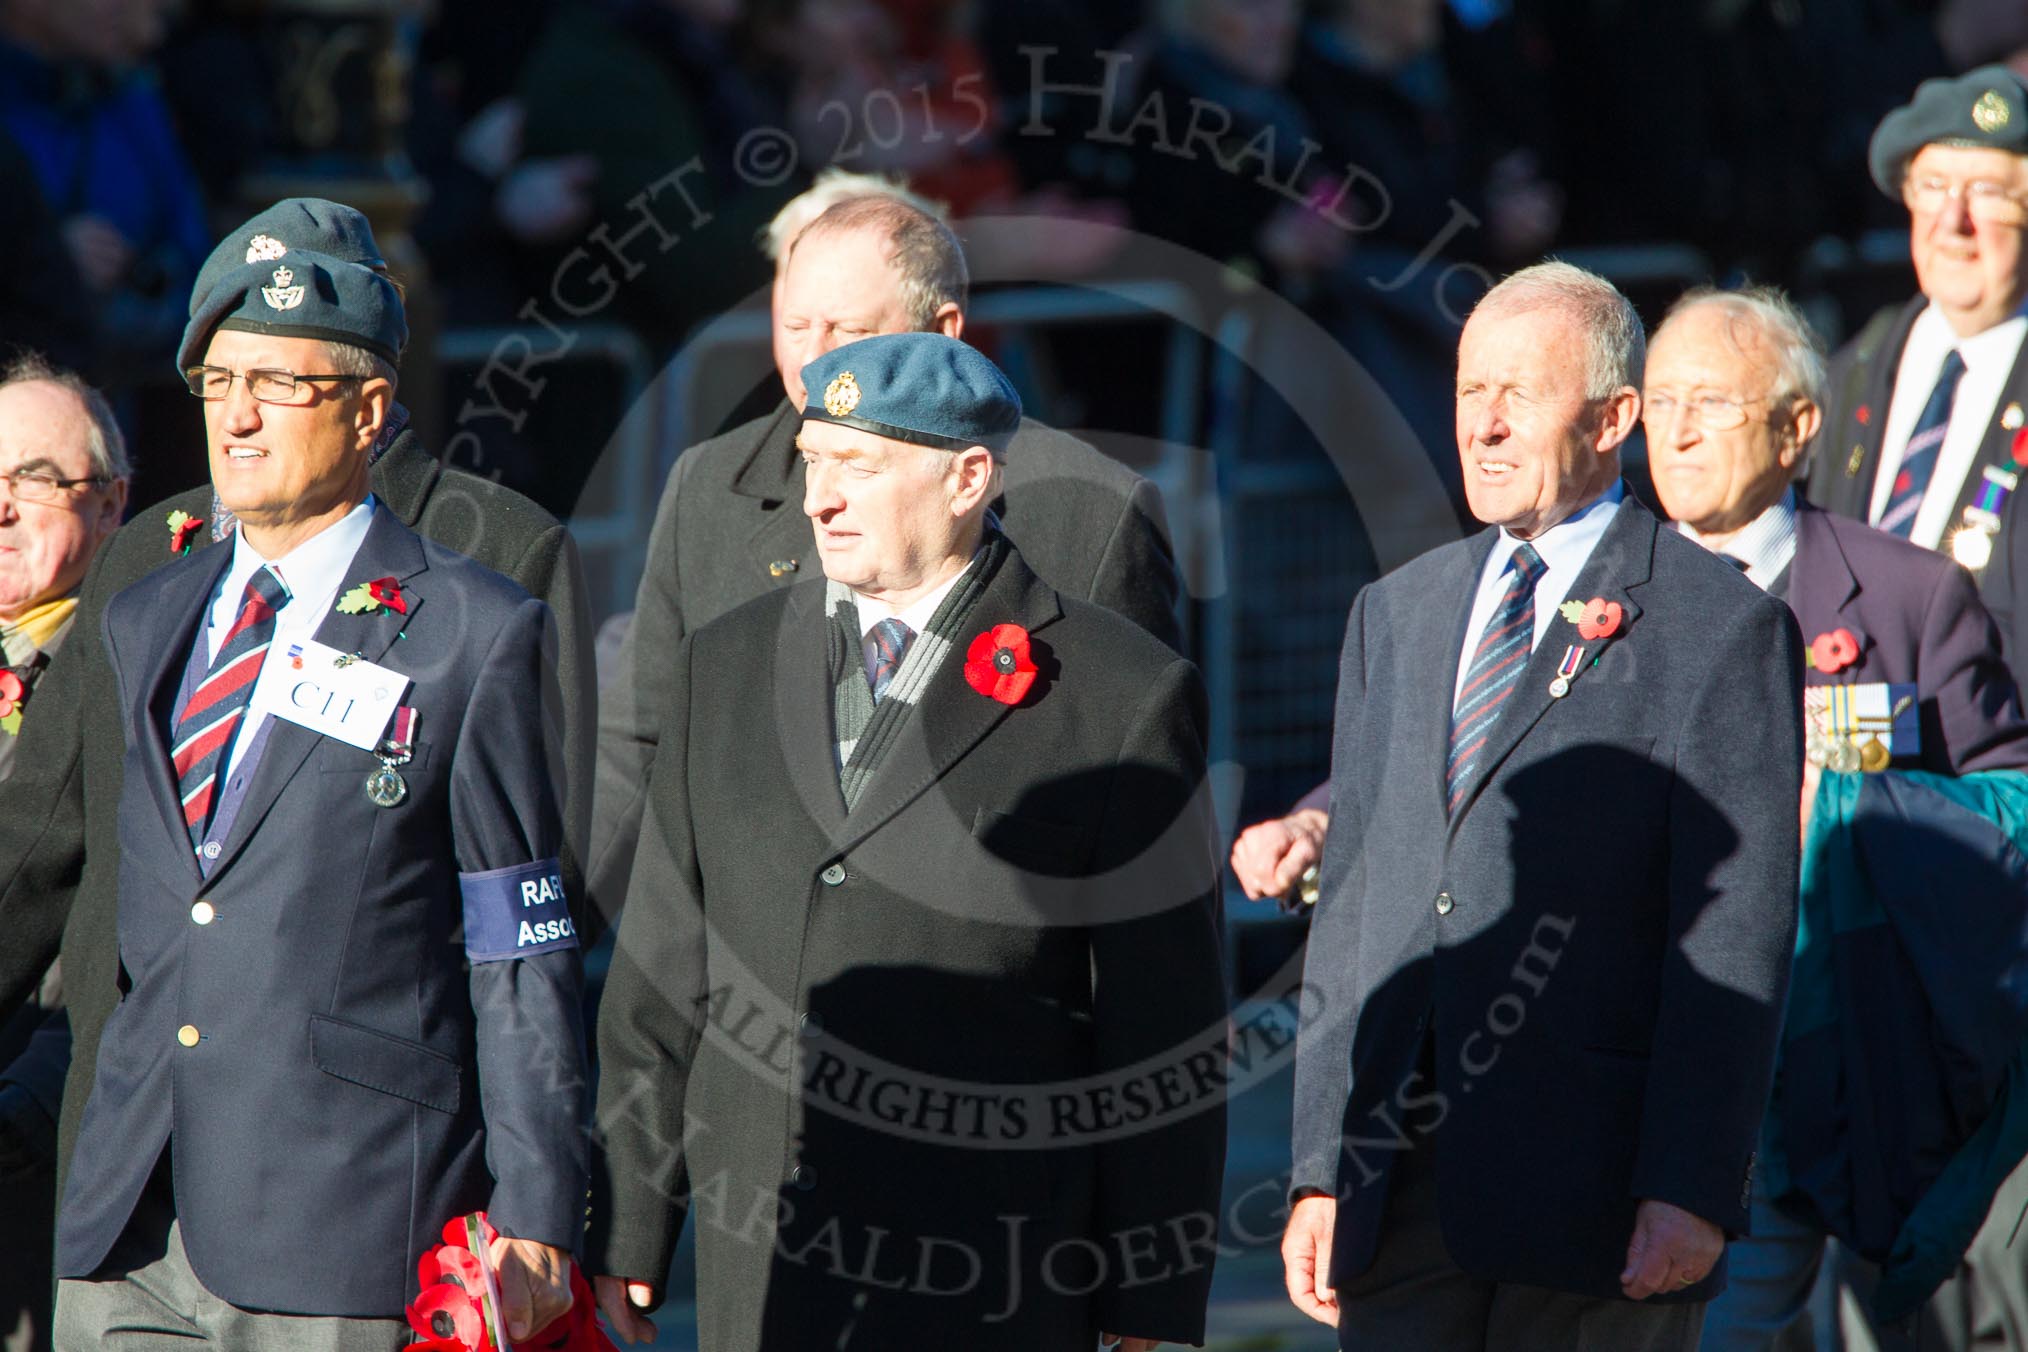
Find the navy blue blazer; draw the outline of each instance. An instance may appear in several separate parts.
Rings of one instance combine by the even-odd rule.
[[[1806,642],[1832,629],[1847,628],[1859,642],[1858,661],[1836,673],[1807,670],[1806,685],[1908,683],[1917,685],[1923,750],[1920,762],[1895,767],[1953,775],[1990,770],[2028,768],[2028,733],[2015,682],[2002,659],[2000,635],[1970,575],[1949,557],[1804,503],[1798,512],[1796,549],[1786,595]]]
[[[1443,785],[1454,681],[1476,583],[1498,533],[1491,530],[1430,552],[1366,588],[1354,603],[1342,654],[1322,895],[1310,928],[1295,1105],[1294,1184],[1339,1198],[1332,1279],[1340,1285],[1372,1265],[1393,1161],[1403,1149],[1433,1150],[1442,1233],[1454,1262],[1475,1276],[1615,1299],[1639,1198],[1666,1200],[1739,1234],[1747,1222],[1752,1157],[1769,1090],[1793,938],[1797,893],[1801,646],[1793,616],[1722,561],[1674,534],[1630,498],[1616,514],[1569,594],[1619,603],[1617,632],[1589,642],[1560,614],[1534,649],[1458,811],[1447,819]],[[1708,1300],[1724,1284],[1723,1264],[1701,1283],[1662,1299]],[[1566,696],[1551,685],[1573,644],[1585,649]]]
[[[183,825],[165,731],[205,607],[233,551],[201,551],[149,574],[107,605],[103,638],[118,684],[127,746],[119,818],[120,1000],[106,1023],[59,1219],[58,1274],[78,1278],[96,1270],[127,1223],[165,1144],[171,1148],[176,1209],[193,1271],[212,1294],[241,1307],[296,1314],[397,1318],[414,1291],[416,1258],[452,1216],[485,1206],[502,1232],[574,1249],[581,1235],[587,1176],[580,960],[554,880],[561,836],[555,759],[539,715],[546,607],[506,579],[412,532],[387,510],[377,511],[347,580],[396,576],[409,610],[324,617],[315,638],[411,676],[405,701],[420,711],[406,802],[386,810],[365,796],[372,754],[276,719],[220,856],[202,876]]]

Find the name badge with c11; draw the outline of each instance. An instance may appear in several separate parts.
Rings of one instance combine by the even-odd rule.
[[[311,640],[276,641],[268,650],[249,707],[249,719],[266,713],[371,752],[378,743],[410,683],[408,676]]]

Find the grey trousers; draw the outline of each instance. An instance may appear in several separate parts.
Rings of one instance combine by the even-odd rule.
[[[1374,1267],[1338,1290],[1340,1347],[1346,1352],[1646,1352],[1696,1352],[1705,1311],[1704,1304],[1651,1305],[1623,1300],[1604,1300],[1518,1284],[1489,1282],[1468,1275],[1454,1265],[1441,1238],[1433,1169],[1427,1146],[1398,1155],[1382,1221],[1382,1237]]]
[[[406,1321],[285,1315],[241,1310],[205,1290],[189,1266],[178,1223],[152,1197],[152,1188],[98,1276],[88,1279],[63,1279],[58,1283],[54,1327],[55,1352],[190,1352],[207,1345],[243,1352],[396,1352],[412,1340]]]

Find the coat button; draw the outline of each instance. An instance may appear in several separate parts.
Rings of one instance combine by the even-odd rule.
[[[222,846],[217,840],[206,841],[202,848],[202,853],[205,860],[214,861],[222,854]]]
[[[847,875],[845,867],[841,862],[833,862],[824,869],[820,875],[821,879],[826,885],[835,887],[843,883]]]
[[[1435,899],[1435,910],[1438,915],[1445,916],[1451,913],[1455,905],[1452,895],[1446,891],[1439,893]]]
[[[809,1191],[814,1189],[817,1183],[817,1175],[813,1167],[805,1164],[798,1164],[790,1172],[789,1181],[799,1191]]]
[[[215,907],[207,901],[200,900],[194,903],[190,910],[190,917],[195,924],[202,926],[210,924],[215,918]]]
[[[798,1018],[798,1029],[804,1037],[813,1039],[821,1037],[824,1032],[824,1024],[820,1015],[814,1012],[804,1012]]]
[[[194,1048],[200,1040],[200,1033],[196,1026],[187,1024],[180,1027],[177,1033],[177,1040],[184,1048]]]

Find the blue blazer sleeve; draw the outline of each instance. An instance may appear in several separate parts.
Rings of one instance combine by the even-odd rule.
[[[470,963],[470,980],[488,1164],[496,1183],[488,1214],[501,1233],[575,1251],[582,1234],[588,1175],[581,955],[574,942],[522,957]],[[555,771],[541,720],[542,638],[548,608],[531,597],[516,608],[486,654],[455,752],[452,789],[454,851],[461,876],[546,864],[550,872],[563,844]]]

